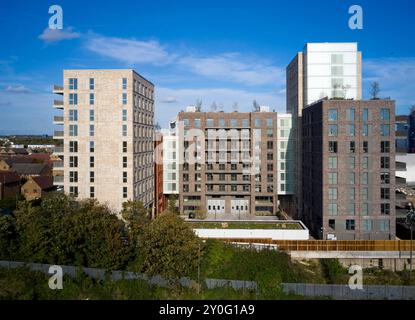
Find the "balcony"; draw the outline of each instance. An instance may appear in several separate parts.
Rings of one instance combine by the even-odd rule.
[[[395,178],[396,184],[396,186],[405,186],[406,184],[406,179],[401,177],[397,177]]]
[[[56,155],[63,155],[64,151],[64,150],[63,146],[56,146],[58,147],[54,147],[53,153]]]
[[[405,162],[400,162],[396,161],[396,171],[407,171],[406,164]]]
[[[55,176],[53,177],[53,181],[54,185],[59,186],[63,185],[64,181],[64,176],[62,175],[58,175],[60,176]]]
[[[54,139],[64,139],[64,131],[54,131],[53,138]]]
[[[64,107],[64,102],[61,100],[54,100],[53,105],[54,108],[59,109],[63,109]]]
[[[396,154],[401,155],[407,154],[407,149],[405,148],[400,147],[396,147],[396,151],[395,149]]]
[[[62,170],[64,166],[64,162],[62,161],[57,161],[53,162],[53,169],[57,169]]]
[[[407,139],[408,137],[408,132],[404,131],[396,131],[395,134],[395,138],[398,139]]]
[[[63,125],[64,123],[64,117],[62,116],[54,116],[53,123],[57,125]]]
[[[55,85],[53,87],[53,92],[54,94],[58,94],[63,95],[64,91],[64,87],[63,86]]]

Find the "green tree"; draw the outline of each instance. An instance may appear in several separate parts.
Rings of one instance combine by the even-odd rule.
[[[171,213],[166,213],[153,221],[144,231],[140,239],[139,247],[142,258],[142,271],[151,275],[161,275],[171,279],[177,279],[181,277],[191,275],[196,269],[199,263],[200,245],[200,240],[194,233],[191,228],[184,223],[183,219],[176,215]]]
[[[4,216],[0,216],[0,259],[8,260],[11,259],[16,249],[17,243],[17,235],[15,221],[14,217],[8,215]]]
[[[170,195],[168,199],[168,206],[167,210],[169,213],[178,214],[179,214],[179,212],[176,205],[177,201],[177,196],[175,195]]]

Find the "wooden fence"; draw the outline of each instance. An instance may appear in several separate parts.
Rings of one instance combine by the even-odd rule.
[[[406,251],[415,250],[415,239],[412,243],[412,248],[410,240],[283,240],[261,239],[251,239],[247,238],[243,239],[229,238],[221,238],[220,240],[228,242],[247,243],[259,243],[264,244],[277,245],[280,250],[289,251]]]

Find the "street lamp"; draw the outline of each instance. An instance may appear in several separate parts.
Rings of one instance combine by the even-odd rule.
[[[411,279],[412,267],[412,252],[413,232],[415,225],[415,212],[413,207],[411,203],[410,205],[410,208],[406,217],[406,224],[409,226],[410,230],[410,272],[409,279]]]

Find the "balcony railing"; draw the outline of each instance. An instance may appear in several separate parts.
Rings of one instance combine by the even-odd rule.
[[[54,153],[63,153],[64,151],[64,150],[63,146],[56,146],[58,147],[54,147]]]
[[[53,92],[57,94],[63,94],[64,88],[63,86],[55,85],[53,87]]]
[[[54,184],[59,184],[64,182],[64,176],[54,176],[53,179]]]
[[[64,102],[61,100],[54,100],[53,105],[54,108],[63,109],[64,105]]]
[[[406,179],[402,177],[397,177],[395,178],[396,184],[397,185],[406,185]]]
[[[62,116],[54,116],[53,122],[56,124],[63,124],[64,122],[64,117]]]
[[[54,162],[53,163],[53,168],[63,168],[64,166],[64,162],[62,161],[56,161]]]
[[[55,138],[55,137],[59,138],[63,138],[64,136],[64,131],[54,131],[53,137]]]
[[[404,171],[408,170],[406,168],[406,163],[404,162],[398,162],[397,160],[396,165],[396,171]]]

